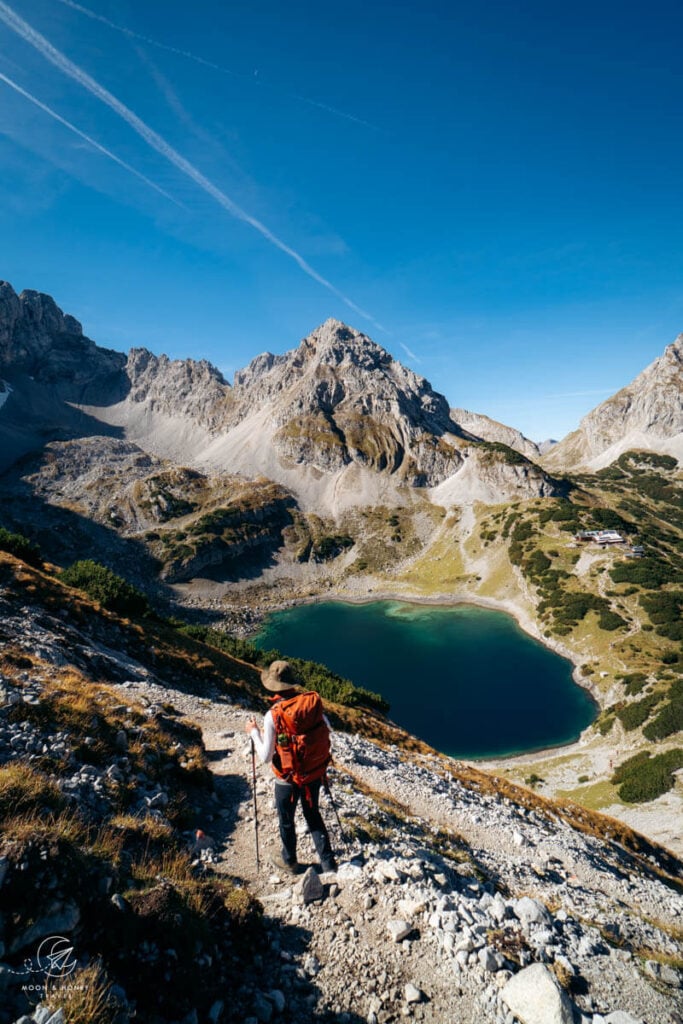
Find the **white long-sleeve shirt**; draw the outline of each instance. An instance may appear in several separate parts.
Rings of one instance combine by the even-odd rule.
[[[257,753],[262,764],[270,763],[274,754],[276,737],[275,727],[271,711],[268,711],[264,718],[264,723],[263,736],[260,729],[256,725],[249,730],[249,735],[254,744]]]
[[[262,764],[268,763],[272,762],[276,744],[276,737],[275,726],[271,711],[268,711],[264,717],[263,735],[257,725],[253,727],[249,730],[249,735],[254,744],[257,753]],[[331,733],[331,727],[326,715],[323,715],[323,719]]]

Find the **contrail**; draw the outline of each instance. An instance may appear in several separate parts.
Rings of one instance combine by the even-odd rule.
[[[116,97],[57,49],[43,36],[22,19],[13,9],[0,0],[0,20],[33,47],[62,72],[82,86],[117,114],[153,149],[164,157],[234,217],[250,225],[274,246],[294,260],[303,272],[327,289],[351,309],[383,331],[383,327],[372,316],[357,305],[307,263],[301,255],[276,236],[268,227],[244,210],[216,186],[164,139]]]
[[[408,356],[410,358],[419,364],[421,364],[421,360],[419,358],[408,346],[401,342],[399,342],[400,346]]]
[[[56,112],[5,75],[0,72],[0,80],[89,144],[92,147],[138,178],[150,187],[175,204],[180,205],[172,196],[140,172],[117,156]]]
[[[363,119],[340,110],[334,107],[296,93],[284,92],[275,85],[255,79],[250,75],[234,71],[224,66],[208,60],[194,53],[164,43],[134,31],[109,19],[72,0],[58,0],[59,3],[107,26],[127,36],[192,61],[221,73],[240,79],[248,81],[252,84],[267,88],[342,118],[359,124],[376,131],[380,129]]]

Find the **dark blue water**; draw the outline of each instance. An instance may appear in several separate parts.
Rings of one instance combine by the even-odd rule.
[[[382,694],[391,704],[389,718],[440,751],[458,757],[476,758],[511,754],[571,742],[594,720],[597,708],[585,690],[573,683],[571,664],[525,634],[509,615],[472,606],[437,607],[385,601],[360,605],[333,602],[305,605],[270,615],[254,641],[263,649],[276,648],[288,655],[318,661],[361,686]]]

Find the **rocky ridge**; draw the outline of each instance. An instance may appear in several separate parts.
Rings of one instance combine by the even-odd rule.
[[[4,283],[0,305],[0,370],[13,390],[4,392],[0,426],[7,443],[7,462],[49,440],[109,434],[134,442],[148,453],[199,469],[266,477],[292,490],[303,507],[335,514],[347,507],[380,502],[405,503],[407,489],[435,487],[460,472],[478,440],[453,419],[444,397],[365,335],[335,320],[328,320],[285,355],[262,354],[236,374],[233,389],[207,361],[173,360],[134,348],[127,356],[100,349],[83,335],[79,323],[61,312],[50,297],[27,291],[18,296]],[[497,473],[481,489],[497,500],[528,496],[539,477],[546,492],[552,492],[554,484],[540,469],[527,476],[520,494],[518,474],[508,472],[506,459],[501,457]],[[481,464],[478,471],[486,478],[490,460]]]
[[[204,948],[194,957],[193,970],[211,986],[211,1000],[180,1011],[185,1022],[383,1024],[406,1019],[436,1024],[452,1018],[466,1024],[679,1024],[683,1010],[680,937],[676,929],[683,907],[680,890],[671,877],[681,865],[661,850],[607,820],[576,809],[572,824],[567,809],[434,753],[415,753],[343,731],[335,734],[334,796],[346,833],[346,847],[326,806],[341,861],[336,874],[285,879],[265,863],[269,850],[276,847],[275,820],[269,807],[270,773],[260,768],[257,783],[262,869],[255,871],[250,760],[242,729],[256,698],[242,685],[203,681],[200,673],[171,681],[169,663],[125,625],[65,595],[62,604],[44,603],[40,587],[23,588],[26,571],[5,559],[1,593],[4,654],[0,716],[0,774],[14,764],[54,773],[50,780],[87,819],[105,821],[118,788],[129,789],[159,833],[172,830],[173,775],[157,776],[138,761],[137,733],[145,722],[176,730],[178,767],[189,761],[188,743],[196,743],[196,725],[184,739],[182,717],[200,726],[213,774],[213,791],[192,790],[192,827],[183,834],[197,878],[233,877],[258,897],[265,911],[262,945],[241,967],[238,984],[214,989],[233,953],[220,948],[206,967]],[[2,922],[1,1021],[45,1022],[48,1012],[61,1012],[54,996],[35,1010],[20,989],[18,969],[44,936],[66,933],[83,964],[105,949],[106,965],[115,978],[119,1020],[126,1021],[134,1009],[125,963],[144,965],[147,988],[161,990],[175,951],[166,944],[133,937],[128,959],[118,966],[101,932],[90,930],[88,908],[98,886],[65,890],[64,868],[39,831],[17,860],[11,840],[1,839],[0,882],[7,905],[50,872],[52,903],[36,911],[24,897],[23,912]],[[68,681],[73,670],[109,683],[111,710],[120,724],[106,769],[88,762],[87,744],[74,719],[57,732],[46,732],[38,713],[56,674]],[[119,878],[110,869],[112,882],[98,896],[113,935],[132,914],[152,913],[151,897],[174,892],[173,879],[149,880],[150,889],[121,891]],[[308,838],[300,835],[300,860],[310,859]],[[150,1019],[139,1005],[136,1020]],[[53,744],[51,767],[44,760]]]
[[[452,408],[450,412],[452,417],[462,428],[481,440],[503,443],[512,449],[519,452],[531,460],[538,460],[543,453],[542,447],[524,436],[520,431],[505,425],[485,415],[476,413],[460,408]],[[544,446],[553,442],[544,442]]]
[[[628,385],[594,409],[583,418],[577,431],[568,435],[545,456],[542,463],[548,467],[569,469],[580,467],[599,469],[610,464],[623,452],[634,449],[649,450],[671,455],[683,461],[683,333],[665,349],[663,354],[654,361]]]

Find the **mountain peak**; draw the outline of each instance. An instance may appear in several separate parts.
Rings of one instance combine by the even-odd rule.
[[[368,370],[376,369],[394,362],[393,358],[386,350],[363,333],[331,317],[302,340],[300,350],[307,360],[313,359],[320,363],[337,366],[346,363]]]
[[[683,334],[679,334],[671,344],[630,383],[592,410],[582,419],[578,429],[553,448],[546,465],[556,467],[571,468],[582,465],[598,468],[607,465],[628,449],[645,449],[670,454],[680,460],[683,455]]]

